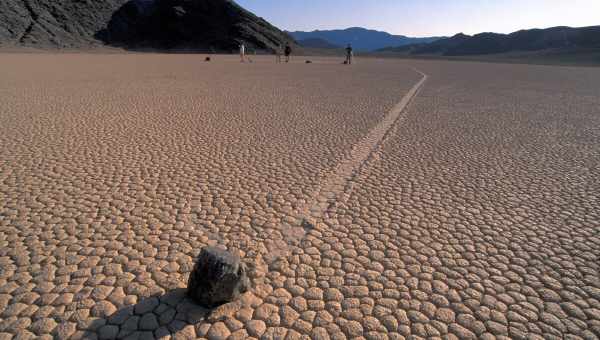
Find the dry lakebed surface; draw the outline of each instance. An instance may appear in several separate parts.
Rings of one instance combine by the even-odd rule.
[[[9,339],[504,339],[599,339],[600,331],[600,68],[542,66],[467,62],[358,59],[356,65],[344,66],[336,59],[314,57],[309,65],[300,56],[288,64],[275,64],[274,57],[258,56],[250,63],[242,63],[234,56],[216,56],[208,63],[201,55],[0,53],[0,340]],[[197,255],[207,244],[238,253],[249,269],[252,289],[233,302],[208,311],[185,296],[187,280]]]

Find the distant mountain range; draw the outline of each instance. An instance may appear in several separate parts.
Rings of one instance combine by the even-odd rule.
[[[415,38],[398,35],[394,35],[384,32],[357,27],[337,30],[317,30],[310,32],[299,31],[291,32],[287,32],[302,45],[302,41],[309,39],[320,39],[327,42],[332,45],[344,47],[348,44],[352,44],[353,48],[358,51],[374,51],[386,47],[397,47],[411,44],[428,43],[438,40],[440,37]]]
[[[32,0],[0,0],[0,47],[28,46],[46,48],[78,48],[102,45],[122,47],[127,49],[170,50],[200,50],[233,51],[241,41],[253,49],[272,50],[288,42],[295,45],[295,40],[308,49],[329,50],[336,53],[350,43],[356,51],[372,51],[413,55],[461,56],[484,55],[557,50],[565,51],[600,50],[600,26],[576,28],[564,27],[523,30],[508,34],[482,33],[471,36],[460,33],[450,38],[444,37],[414,38],[356,27],[339,30],[320,30],[309,32],[283,32],[266,21],[241,7],[233,0]]]
[[[105,45],[136,49],[175,50],[179,49],[228,51],[237,49],[238,44],[243,41],[248,46],[253,48],[271,50],[287,42],[294,42],[293,38],[252,13],[244,9],[231,0],[55,0],[0,0],[0,46],[26,46],[42,48],[83,48],[91,46]]]
[[[452,37],[440,39],[433,42],[422,44],[412,44],[399,47],[390,47],[379,49],[380,52],[392,52],[415,55],[432,55],[455,56],[482,55],[506,53],[520,51],[539,51],[553,49],[588,48],[600,48],[600,26],[578,28],[564,27],[555,27],[544,29],[521,30],[510,34],[482,33],[471,36],[460,33]]]
[[[323,39],[319,38],[308,38],[301,40],[297,40],[297,42],[300,46],[309,48],[326,49],[338,49],[343,47],[331,43]]]

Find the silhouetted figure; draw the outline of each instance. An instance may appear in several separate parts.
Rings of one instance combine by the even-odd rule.
[[[346,59],[345,64],[352,64],[353,56],[353,49],[351,45],[352,44],[348,44],[347,48],[346,49]]]
[[[286,45],[284,51],[286,59],[286,63],[288,63],[290,61],[290,57],[292,52],[292,49],[288,42]]]

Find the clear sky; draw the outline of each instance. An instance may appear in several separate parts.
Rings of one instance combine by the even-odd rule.
[[[418,37],[427,36],[447,36],[462,32],[468,34],[487,32],[509,33],[520,29],[541,28],[556,26],[583,26],[600,25],[600,0],[235,0],[242,6],[267,20],[281,29],[290,30],[338,29],[356,26],[386,31],[391,33]]]

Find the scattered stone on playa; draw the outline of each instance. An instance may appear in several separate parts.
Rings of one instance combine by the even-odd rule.
[[[311,230],[315,228],[315,222],[312,220],[307,218],[303,218],[301,222],[301,226],[307,231]]]
[[[193,300],[201,305],[208,307],[214,307],[235,300],[243,293],[247,291],[250,285],[246,273],[246,266],[241,261],[238,256],[219,248],[209,246],[202,249],[193,270],[189,276],[187,293]]]

